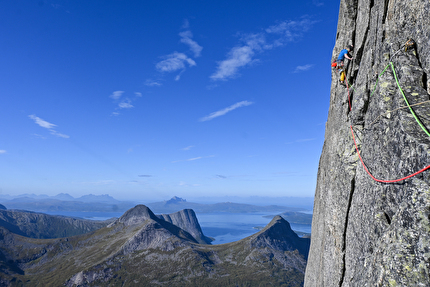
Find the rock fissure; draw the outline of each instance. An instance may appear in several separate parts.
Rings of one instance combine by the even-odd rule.
[[[339,287],[343,285],[344,280],[346,271],[346,262],[345,258],[346,254],[346,246],[347,234],[349,218],[350,211],[354,192],[355,188],[355,179],[354,177],[351,181],[351,187],[349,195],[348,206],[346,211],[345,226],[343,236],[343,245],[342,250],[343,254],[342,263],[343,267],[341,272],[341,276],[339,284]]]
[[[385,24],[387,18],[388,8],[390,0],[385,0],[384,6],[384,10],[383,15],[382,24]]]

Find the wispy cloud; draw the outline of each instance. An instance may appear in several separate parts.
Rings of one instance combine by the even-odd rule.
[[[30,117],[35,123],[44,128],[51,129],[56,126],[56,125],[43,120],[40,118],[34,115],[29,115],[29,119]]]
[[[133,108],[132,102],[134,101],[138,98],[142,97],[142,94],[139,92],[134,92],[134,97],[131,98],[127,97],[123,97],[124,91],[115,91],[108,97],[112,98],[114,103],[117,104],[116,110],[121,109],[128,109]],[[110,115],[115,116],[121,115],[120,114],[120,113],[116,111],[115,111]]]
[[[125,108],[131,108],[135,107],[131,104],[131,100],[129,99],[125,99],[125,100],[119,103],[118,106],[118,107],[122,109]]]
[[[194,53],[194,57],[198,57],[201,56],[201,52],[203,48],[199,45],[196,41],[192,40],[193,35],[191,31],[188,30],[180,33],[179,32],[179,36],[181,37],[181,42],[189,46],[190,50]]]
[[[211,114],[200,119],[199,121],[206,121],[211,120],[217,117],[222,116],[238,108],[251,105],[253,102],[246,101],[242,101],[228,107],[218,111],[211,113]]]
[[[53,128],[57,126],[57,125],[50,123],[34,115],[29,115],[28,117],[31,119],[38,125],[49,130],[51,134],[60,137],[65,138],[69,138],[69,136],[58,132]]]
[[[207,156],[200,156],[187,159],[183,160],[172,161],[172,163],[182,162],[187,161],[193,161],[202,159],[215,157],[215,155],[211,155]]]
[[[308,65],[298,66],[297,66],[293,73],[297,73],[306,71],[312,68],[314,66],[311,64],[306,64]]]
[[[6,150],[0,150],[0,154],[5,154],[6,152]]]
[[[144,84],[147,86],[151,86],[149,87],[156,86],[161,86],[161,83],[158,81],[153,80],[151,79],[147,79]]]
[[[190,58],[189,58],[183,53],[181,53],[175,52],[171,54],[163,57],[166,58],[156,64],[156,69],[161,72],[173,72],[178,70],[182,70],[186,68],[186,63],[190,66],[194,66],[196,65],[195,61]]]
[[[187,146],[187,147],[180,149],[185,151],[189,150],[195,146],[190,145],[192,146]]]
[[[176,52],[160,57],[164,59],[156,63],[155,68],[158,72],[163,73],[168,73],[180,71],[175,77],[175,81],[178,81],[187,68],[191,67],[196,66],[196,62],[191,58],[184,53],[175,51]],[[182,29],[187,29],[179,33],[180,38],[180,42],[187,45],[189,49],[195,58],[200,57],[203,47],[199,45],[196,41],[192,39],[193,35],[189,28],[189,24],[188,20],[185,20],[183,26],[182,24]],[[151,79],[147,79],[144,85],[151,86],[159,86],[162,84],[158,81],[155,81]]]
[[[273,48],[282,46],[290,42],[300,39],[303,35],[315,22],[311,20],[307,17],[303,17],[300,21],[283,21],[264,30],[263,32],[247,34],[241,37],[241,44],[234,47],[229,51],[225,60],[219,62],[215,72],[210,77],[213,81],[222,80],[227,80],[238,76],[239,69],[252,64],[259,60],[254,58],[257,53],[262,53]]]
[[[120,97],[121,99],[121,97],[124,92],[125,91],[114,91],[109,97],[115,100],[118,100]]]

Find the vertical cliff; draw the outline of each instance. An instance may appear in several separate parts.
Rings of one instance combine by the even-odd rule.
[[[338,75],[333,71],[329,111],[323,150],[320,160],[313,217],[311,246],[305,278],[305,286],[430,286],[429,272],[430,268],[430,168],[403,180],[395,181],[409,176],[424,169],[430,165],[430,70],[430,0],[341,0],[336,44],[333,53],[333,58],[348,44],[354,44],[354,60],[349,62],[347,69],[348,88],[341,86],[338,81]],[[406,50],[404,44],[411,38],[416,44]],[[362,158],[362,164],[354,144],[353,134]]]

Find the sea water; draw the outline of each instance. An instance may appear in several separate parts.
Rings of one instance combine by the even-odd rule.
[[[196,214],[204,235],[215,239],[211,244],[222,244],[237,241],[254,234],[267,225],[273,218],[264,216],[273,216],[277,213],[222,213],[200,213]],[[51,212],[45,212],[46,214],[55,215],[60,215],[95,220],[106,220],[114,217],[118,218],[123,215],[123,212],[78,212],[55,211]],[[290,224],[292,229],[296,232],[311,233],[311,225],[299,224]]]
[[[211,244],[220,244],[232,242],[239,240],[254,234],[267,225],[272,219],[272,217],[264,217],[275,214],[263,213],[202,213],[197,215],[197,217],[203,232],[207,236],[215,239]],[[311,225],[297,224],[290,224],[292,229],[297,232],[311,233]]]

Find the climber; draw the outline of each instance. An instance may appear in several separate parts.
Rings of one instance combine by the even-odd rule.
[[[336,61],[337,65],[338,66],[336,66],[340,73],[340,83],[344,85],[345,84],[344,81],[346,77],[343,67],[344,65],[344,59],[346,58],[350,60],[351,60],[354,58],[348,53],[353,51],[353,45],[348,45],[346,48],[341,51]]]

